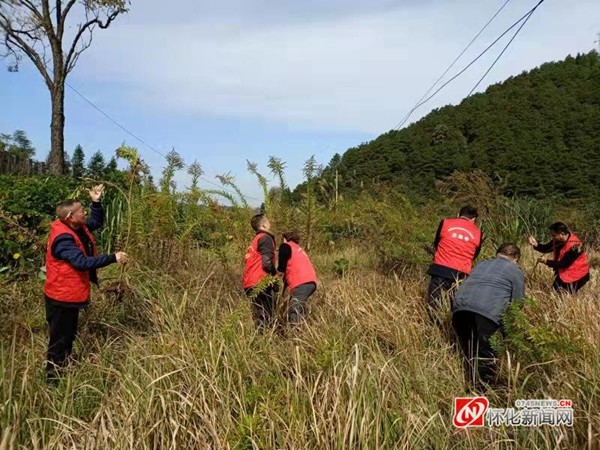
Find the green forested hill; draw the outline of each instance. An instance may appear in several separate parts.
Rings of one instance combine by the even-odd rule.
[[[485,93],[474,95],[457,106],[448,106],[433,111],[415,124],[399,131],[391,131],[369,142],[348,150],[341,158],[337,154],[323,174],[332,177],[332,167],[337,164],[342,188],[350,192],[375,181],[390,183],[413,198],[428,198],[435,193],[434,182],[454,172],[479,168],[491,175],[497,174],[508,182],[506,193],[540,197],[560,195],[569,198],[596,196],[599,192],[600,176],[600,57],[595,51],[558,62],[547,63],[538,68],[489,87]]]

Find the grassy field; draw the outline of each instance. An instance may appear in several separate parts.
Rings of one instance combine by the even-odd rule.
[[[77,360],[56,389],[45,386],[43,367],[46,343],[41,281],[27,280],[4,282],[0,287],[1,340],[0,345],[0,449],[125,449],[220,448],[243,449],[493,449],[516,448],[539,449],[600,449],[600,330],[597,275],[578,297],[562,298],[549,292],[550,272],[539,267],[533,272],[532,254],[526,253],[523,263],[528,273],[528,295],[535,300],[523,310],[530,323],[521,327],[525,339],[506,344],[510,352],[502,354],[500,386],[486,393],[492,407],[513,407],[515,399],[572,399],[576,418],[573,427],[507,427],[457,430],[452,423],[454,397],[474,395],[465,384],[460,356],[444,334],[428,321],[422,300],[428,280],[422,271],[382,274],[376,268],[375,256],[350,247],[342,255],[350,261],[348,272],[342,277],[333,270],[335,256],[313,250],[321,287],[311,301],[310,321],[301,330],[278,333],[255,334],[249,304],[239,287],[239,265],[199,252],[192,269],[169,275],[132,265],[127,272],[128,292],[119,300],[110,289],[95,293],[91,308],[81,316]],[[106,288],[118,275],[117,267],[103,270]]]

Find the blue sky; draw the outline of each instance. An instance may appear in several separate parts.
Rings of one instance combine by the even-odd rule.
[[[216,174],[232,173],[249,196],[260,197],[258,185],[246,170],[246,159],[257,162],[265,172],[268,155],[278,156],[287,162],[289,183],[293,185],[301,181],[301,166],[313,153],[320,163],[327,164],[334,154],[371,139],[394,127],[504,0],[395,0],[315,0],[305,1],[179,0],[167,8],[162,0],[133,1],[129,14],[120,18],[109,30],[96,32],[93,46],[84,54],[68,82],[139,137],[166,154],[173,146],[189,164],[197,158],[211,181]],[[546,0],[479,89],[548,61],[591,50],[600,28],[600,3],[596,0]],[[23,128],[32,139],[42,159],[49,148],[50,102],[46,87],[31,65],[25,63],[18,74],[0,71],[0,133]],[[68,89],[66,103],[66,147],[69,152],[80,143],[89,155],[99,149],[109,158],[122,142],[136,146],[157,175],[162,165],[162,158],[132,138]],[[461,101],[500,50],[500,46],[413,116],[414,121],[435,107]],[[467,63],[504,29],[535,4],[538,0],[513,0],[461,61]],[[180,174],[177,181],[182,189],[187,184],[187,176]]]

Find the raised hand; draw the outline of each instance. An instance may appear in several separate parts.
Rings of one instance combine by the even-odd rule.
[[[97,202],[101,200],[100,199],[104,191],[104,184],[100,184],[95,186],[91,189],[86,189],[86,191],[90,197],[93,202]]]

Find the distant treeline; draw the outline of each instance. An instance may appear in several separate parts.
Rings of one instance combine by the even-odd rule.
[[[36,151],[24,130],[16,130],[12,134],[0,133],[0,175],[34,175],[45,174],[48,166],[46,162],[33,160]],[[65,166],[67,170],[67,174],[75,178],[88,177],[99,180],[104,179],[113,179],[120,176],[115,157],[106,162],[101,151],[94,152],[87,161],[83,148],[77,144],[71,157],[65,151]]]

